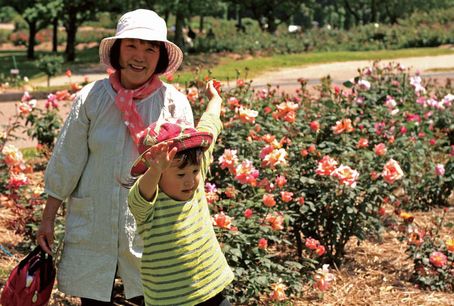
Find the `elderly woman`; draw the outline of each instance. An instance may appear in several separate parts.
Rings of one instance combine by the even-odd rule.
[[[121,186],[121,182],[126,180],[132,163],[138,155],[137,142],[143,128],[160,119],[180,118],[193,125],[193,117],[190,105],[186,97],[172,86],[161,82],[158,75],[176,72],[182,61],[182,51],[174,44],[168,41],[166,22],[153,11],[140,9],[124,14],[119,20],[115,36],[106,38],[101,41],[99,52],[101,62],[115,70],[109,78],[86,85],[79,93],[61,132],[45,173],[45,188],[48,198],[37,235],[37,242],[50,255],[54,237],[54,223],[57,212],[64,200],[67,206],[64,246],[58,272],[58,286],[61,291],[70,295],[81,297],[82,305],[110,305],[114,280],[117,275],[122,279],[126,298],[143,305],[143,293],[139,268],[143,245],[137,232],[135,221],[128,208],[127,201],[128,190]]]

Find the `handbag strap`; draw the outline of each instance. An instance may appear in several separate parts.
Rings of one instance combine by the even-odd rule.
[[[55,278],[55,269],[53,264],[53,260],[52,256],[48,254],[43,251],[40,259],[42,267],[40,270],[40,287],[39,292],[43,291],[48,285],[53,284],[53,282]]]
[[[19,263],[18,268],[19,272],[30,260],[30,259],[37,255],[40,251],[42,251],[41,247],[39,245],[31,252]]]
[[[42,248],[38,245],[33,251],[28,254],[26,258],[21,261],[18,268],[19,272],[23,268],[29,263],[27,274],[32,275],[39,269],[40,285],[39,292],[43,291],[49,284],[53,283],[55,276],[55,269],[53,263],[53,257],[42,250]]]

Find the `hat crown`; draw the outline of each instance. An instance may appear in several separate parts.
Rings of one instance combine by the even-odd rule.
[[[179,121],[178,123],[164,122],[156,122],[150,125],[147,130],[142,141],[142,146],[148,146],[156,144],[156,143],[180,137],[184,135],[190,135],[196,133],[198,131],[186,123]]]
[[[147,34],[152,36],[150,37],[144,37],[145,40],[150,40],[150,38],[154,36],[156,40],[167,40],[167,29],[166,25],[165,20],[153,11],[144,9],[138,9],[133,11],[126,13],[119,19],[117,26],[116,32],[116,36],[122,36],[127,35],[126,33],[137,30],[142,30],[151,31]],[[135,38],[135,35],[131,36]]]

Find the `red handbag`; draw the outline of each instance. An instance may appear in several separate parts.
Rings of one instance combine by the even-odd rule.
[[[37,306],[46,305],[49,301],[55,279],[56,272],[53,263],[52,257],[44,252],[39,245],[34,250],[23,259],[12,271],[3,289],[0,299],[1,306]]]

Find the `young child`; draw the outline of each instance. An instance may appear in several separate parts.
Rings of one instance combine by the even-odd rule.
[[[223,289],[233,280],[233,274],[221,250],[213,229],[204,189],[205,181],[216,139],[222,128],[220,114],[222,101],[213,85],[213,80],[207,84],[207,95],[210,100],[204,113],[196,129],[180,123],[158,122],[148,127],[141,139],[139,151],[143,152],[136,161],[131,170],[131,175],[135,177],[141,175],[130,190],[128,201],[130,209],[136,220],[141,235],[144,241],[144,249],[142,260],[141,273],[146,305],[231,305],[222,294]]]

